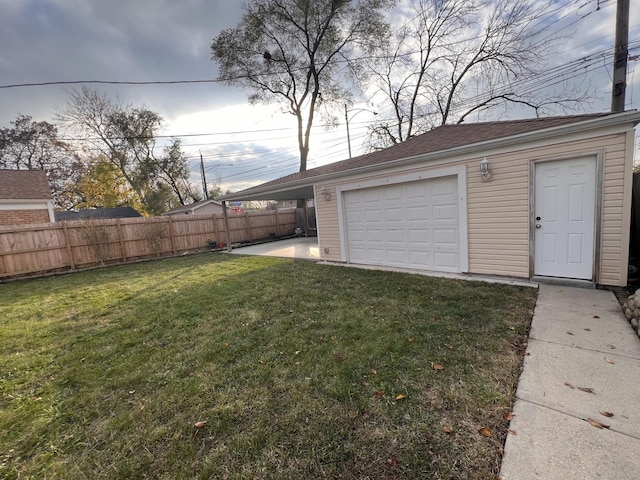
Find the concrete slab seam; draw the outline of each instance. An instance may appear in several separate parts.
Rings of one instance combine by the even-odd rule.
[[[574,348],[580,350],[586,351],[603,354],[606,354],[612,357],[622,358],[632,360],[638,360],[638,358],[632,356],[616,353],[611,350],[601,350],[583,347],[576,345],[570,345],[563,343],[547,340],[543,340],[529,335],[529,340],[533,339],[539,342],[548,344],[561,346],[565,347]]]
[[[554,408],[535,402],[516,396],[516,400],[532,405],[534,405],[545,409],[551,411],[579,420],[584,421],[588,423],[586,419],[558,409]],[[637,440],[640,440],[640,437],[627,434],[629,433],[622,432],[613,428],[607,428],[608,431],[630,438]]]

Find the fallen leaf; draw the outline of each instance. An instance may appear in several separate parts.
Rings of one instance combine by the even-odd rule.
[[[231,345],[227,342],[224,342],[223,345],[224,347],[228,347]]]
[[[377,375],[377,370],[372,368],[371,370],[370,368],[370,372],[375,375],[376,373]]]
[[[445,343],[444,342],[444,346],[450,349],[453,349],[453,346],[449,344]]]
[[[132,390],[131,390],[127,393],[131,394],[135,394],[136,390],[134,389]]]
[[[394,456],[390,458],[387,461],[391,467],[395,469],[398,465],[398,461],[396,457]]]
[[[613,413],[606,411],[599,410],[599,413],[604,416],[607,417],[613,417],[614,415]]]
[[[594,389],[590,387],[576,387],[580,390],[587,393],[594,393]]]
[[[590,332],[592,330],[590,328],[586,328],[582,330]]]
[[[364,387],[368,387],[370,384],[367,382],[363,382],[360,384]]]
[[[515,415],[514,416],[513,412],[505,412],[504,417],[505,420],[511,421],[514,417]]]
[[[611,344],[606,345],[609,347],[607,348],[613,349],[617,348],[613,345]]]
[[[587,418],[586,421],[593,426],[599,429],[606,429],[610,428],[610,426],[597,421],[591,418]]]
[[[407,395],[403,394],[398,394],[395,398],[395,400],[402,400],[407,398]]]
[[[517,432],[514,430],[509,428],[508,431],[509,434],[513,435],[517,435]]]
[[[450,427],[446,426],[445,425],[442,429],[443,432],[446,433],[452,433],[452,431]]]
[[[411,335],[409,338],[408,336],[408,342],[411,343],[415,340],[414,339]]]
[[[178,432],[174,434],[173,437],[174,440],[177,440],[182,436],[182,432]]]
[[[614,364],[614,363],[610,358],[606,357],[604,357],[604,361],[610,364]]]
[[[570,331],[565,332],[570,335],[575,335]]]
[[[564,385],[572,389],[576,388],[571,384],[568,382],[564,382]]]
[[[200,428],[204,427],[207,423],[207,421],[199,421],[194,423],[194,427],[199,429]]]
[[[597,315],[593,315],[593,318],[599,318],[601,317]]]
[[[492,434],[490,430],[486,428],[482,427],[484,428],[480,428],[478,431],[480,434],[486,437],[490,437]]]
[[[431,366],[434,370],[438,371],[439,370],[443,370],[444,368],[444,366],[440,364],[432,362],[431,361]]]
[[[383,398],[383,393],[379,391],[375,391],[374,394],[374,396],[380,399]]]

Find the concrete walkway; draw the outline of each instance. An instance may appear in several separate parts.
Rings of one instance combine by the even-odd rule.
[[[569,480],[604,479],[640,480],[640,341],[623,315],[614,294],[608,291],[545,285],[540,285],[523,371],[519,381],[510,429],[515,433],[508,434],[500,476],[504,480],[556,479]],[[589,418],[611,427],[599,429],[587,422]],[[602,415],[609,412],[614,416]]]

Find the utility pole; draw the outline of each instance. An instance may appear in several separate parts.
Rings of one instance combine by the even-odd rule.
[[[203,185],[204,199],[207,200],[208,198],[208,191],[205,173],[203,158],[201,151],[200,152],[201,167],[202,187]]]
[[[344,106],[345,112],[345,118],[347,134],[348,146],[349,158],[352,158],[352,153],[351,148],[350,137],[349,126],[348,111],[346,103]]]
[[[629,14],[630,0],[618,0],[617,2],[614,65],[612,91],[611,112],[620,112],[624,111],[625,105],[626,78],[627,74],[628,42]]]

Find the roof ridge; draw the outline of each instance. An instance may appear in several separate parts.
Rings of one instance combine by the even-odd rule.
[[[433,129],[444,127],[456,127],[473,126],[484,125],[505,124],[522,123],[544,121],[548,121],[564,119],[596,117],[611,115],[611,112],[601,112],[597,113],[589,113],[569,115],[562,115],[539,117],[519,119],[486,121],[482,122],[475,122],[448,124],[438,126]]]

